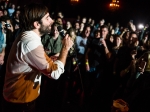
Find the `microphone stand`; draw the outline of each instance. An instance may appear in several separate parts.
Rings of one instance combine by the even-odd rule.
[[[79,65],[82,63],[78,62],[77,53],[75,56],[76,66],[74,70],[75,72],[77,69],[80,77],[80,81],[83,92],[84,92],[83,81],[82,80],[81,71]]]

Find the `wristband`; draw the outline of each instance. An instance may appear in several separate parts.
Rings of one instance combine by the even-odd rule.
[[[87,62],[84,64],[88,65],[90,63]]]
[[[76,61],[73,61],[73,65],[77,64],[76,63]]]

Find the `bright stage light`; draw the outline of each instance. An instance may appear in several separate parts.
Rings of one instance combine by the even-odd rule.
[[[139,24],[138,27],[139,29],[143,29],[144,27],[144,25],[143,24]]]

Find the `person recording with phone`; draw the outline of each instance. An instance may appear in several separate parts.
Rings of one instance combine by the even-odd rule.
[[[4,80],[3,95],[4,98],[3,103],[3,112],[14,111],[19,111],[34,112],[35,110],[35,102],[38,97],[40,93],[41,73],[42,73],[48,77],[54,79],[58,79],[60,76],[64,71],[64,66],[66,62],[66,58],[69,50],[72,47],[73,43],[69,36],[67,34],[65,37],[62,42],[62,49],[59,56],[57,60],[53,62],[46,54],[44,50],[43,46],[41,42],[41,36],[51,31],[51,25],[53,24],[53,20],[50,17],[48,8],[42,4],[32,3],[33,4],[26,5],[22,10],[20,16],[20,25],[22,29],[23,32],[20,33],[13,44],[11,51],[9,55],[6,68],[5,81]]]
[[[3,29],[2,21],[0,24],[0,72],[2,67],[2,66],[4,62],[5,51],[6,43],[5,38],[3,32],[2,28]]]
[[[3,22],[3,31],[6,36],[6,43],[9,51],[9,49],[10,49],[13,42],[14,28],[12,22],[10,18],[6,16],[2,16],[4,17],[1,17],[1,21]]]
[[[11,48],[12,39],[11,39],[13,36],[13,29],[10,18],[6,16],[2,16],[0,19],[1,27],[1,37],[0,35],[1,39],[0,39],[3,44],[3,46],[1,43],[2,47],[1,45],[2,51],[2,53],[1,50],[0,51],[1,52],[0,54],[1,59],[0,64],[3,65],[4,68],[3,69],[1,72],[1,76],[4,77],[3,73],[5,68],[6,63],[10,48]]]

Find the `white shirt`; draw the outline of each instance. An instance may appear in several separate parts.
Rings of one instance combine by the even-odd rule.
[[[64,64],[60,61],[58,60],[54,62],[47,56],[43,48],[41,41],[41,39],[35,32],[31,31],[26,31],[16,39],[13,45],[10,53],[8,59],[6,68],[5,83],[4,81],[3,95],[6,100],[10,102],[22,103],[29,102],[30,102],[36,99],[38,96],[40,92],[41,74],[42,73],[47,76],[54,79],[58,79],[60,76],[64,71]]]

